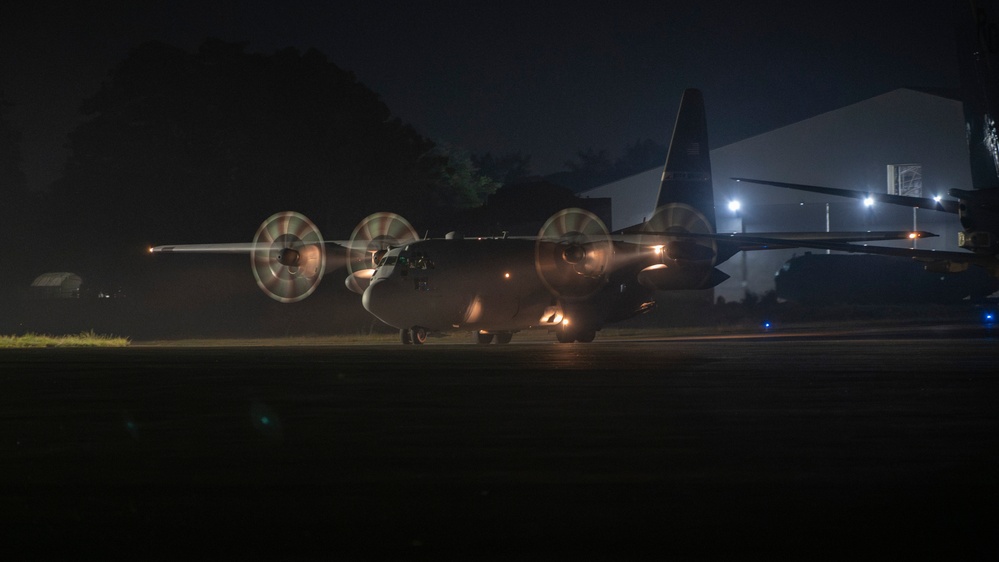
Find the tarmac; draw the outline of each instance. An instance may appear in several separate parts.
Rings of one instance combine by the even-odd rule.
[[[123,349],[0,349],[0,515],[5,551],[25,560],[63,554],[73,558],[335,560],[406,559],[490,560],[573,559],[595,560],[756,558],[831,559],[909,558],[994,559],[999,547],[999,335],[994,328],[964,325],[892,330],[748,334],[705,337],[628,336],[568,345],[536,340],[501,346],[434,342],[419,347],[386,344],[213,346],[137,345]]]

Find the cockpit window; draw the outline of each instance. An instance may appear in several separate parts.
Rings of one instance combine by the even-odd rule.
[[[378,267],[385,266],[397,266],[401,271],[404,276],[409,269],[421,270],[434,269],[435,265],[433,261],[425,253],[419,252],[412,253],[406,252],[395,254],[391,253],[384,256],[378,263]]]
[[[419,269],[423,270],[430,269],[434,269],[434,262],[425,253],[417,252],[412,254],[410,261],[410,267],[413,269]]]

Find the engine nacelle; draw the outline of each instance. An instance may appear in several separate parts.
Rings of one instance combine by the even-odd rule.
[[[374,269],[362,269],[352,273],[345,278],[345,286],[351,291],[357,294],[363,294],[369,285],[376,270]]]
[[[664,250],[664,256],[673,260],[690,261],[709,261],[715,258],[715,252],[711,247],[698,244],[692,240],[682,240],[680,241],[672,241],[667,244]]]

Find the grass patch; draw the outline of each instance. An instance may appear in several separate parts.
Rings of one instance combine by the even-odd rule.
[[[98,334],[91,331],[73,335],[57,336],[29,333],[19,336],[8,336],[0,335],[0,348],[58,347],[127,347],[130,343],[129,338]]]

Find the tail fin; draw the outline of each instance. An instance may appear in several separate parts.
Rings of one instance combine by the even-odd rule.
[[[999,187],[999,138],[996,121],[999,117],[999,47],[993,38],[996,31],[996,1],[971,0],[970,7],[965,3],[960,9],[957,39],[958,44],[962,92],[968,137],[973,188],[977,189]]]
[[[663,173],[657,201],[657,210],[669,204],[682,204],[693,208],[705,217],[709,223],[711,232],[716,232],[714,206],[708,138],[704,104],[701,92],[696,89],[687,89],[683,93]]]

